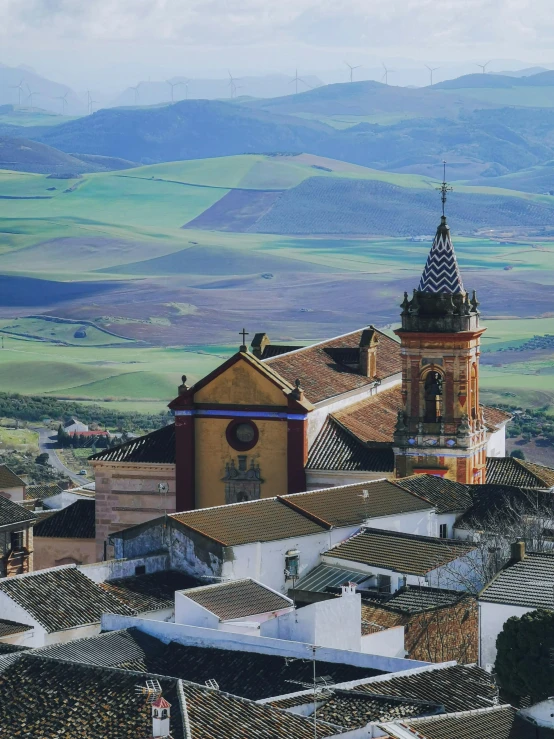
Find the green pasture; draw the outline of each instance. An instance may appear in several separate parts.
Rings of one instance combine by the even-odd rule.
[[[23,338],[40,339],[46,342],[62,342],[79,346],[101,346],[118,345],[124,343],[132,343],[127,339],[113,336],[108,332],[90,325],[67,322],[57,322],[38,317],[24,317],[15,319],[0,319],[0,335],[4,336],[4,340],[9,335],[17,335]],[[86,332],[86,336],[81,338],[75,338],[75,333],[83,327]]]
[[[518,347],[535,336],[554,335],[554,317],[547,318],[527,319],[485,320],[483,322],[487,329],[483,335],[481,340],[484,351],[496,351],[500,348]]]
[[[162,348],[142,347],[129,341],[129,347],[78,347],[49,344],[40,341],[24,340],[4,335],[4,349],[0,349],[0,385],[5,392],[16,392],[24,394],[44,393],[60,398],[92,400],[124,400],[141,402],[150,401],[167,403],[175,395],[183,374],[187,375],[191,382],[198,380],[229,356],[232,350],[227,347],[204,347]]]

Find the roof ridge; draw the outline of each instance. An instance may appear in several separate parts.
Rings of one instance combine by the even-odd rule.
[[[364,327],[314,343],[291,351],[280,355],[277,357],[271,357],[264,360],[260,360],[261,362],[268,363],[275,359],[286,357],[299,353],[303,351],[317,347],[321,347],[332,342],[352,335],[363,331],[369,327],[365,326]],[[382,330],[375,328],[375,331],[398,344],[398,340],[385,334]]]
[[[11,578],[4,578],[0,579],[0,588],[9,583],[31,577],[35,577],[57,571],[71,569],[76,569],[93,583],[94,581],[83,573],[81,571],[76,564],[71,563],[71,564],[58,565],[52,567],[25,573],[21,573],[10,577]]]
[[[515,712],[518,712],[516,708],[510,704],[497,704],[493,705],[464,711],[460,711],[438,714],[430,716],[421,716],[413,718],[403,718],[402,721],[410,725],[414,723],[424,723],[430,720],[445,720],[479,714],[483,714],[493,712],[509,709],[511,709]]]
[[[404,532],[388,530],[389,529],[380,529],[372,527],[362,526],[361,531],[352,536],[357,536],[366,533],[372,533],[398,537],[416,541],[420,540],[424,540],[435,543],[443,544],[448,544],[449,543],[458,546],[476,548],[472,543],[459,539],[449,539],[417,534],[411,534]]]

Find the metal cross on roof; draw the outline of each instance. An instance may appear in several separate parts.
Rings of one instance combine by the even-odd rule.
[[[246,343],[246,336],[249,335],[249,332],[245,332],[247,331],[243,328],[243,329],[240,333],[239,331],[239,335],[241,335],[243,340],[242,339],[242,344],[245,345]]]
[[[447,193],[453,191],[453,187],[449,185],[446,181],[446,162],[447,161],[443,160],[443,181],[440,187],[436,188],[441,192],[442,211],[442,215],[445,216],[445,206],[447,198]]]

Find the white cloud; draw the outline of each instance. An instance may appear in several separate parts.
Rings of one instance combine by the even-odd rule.
[[[243,45],[267,42],[305,43],[319,46],[336,47],[348,46],[382,48],[386,47],[405,48],[408,53],[423,45],[432,57],[434,47],[487,47],[505,51],[533,46],[547,47],[554,39],[553,21],[548,22],[549,8],[545,0],[472,0],[318,0],[169,0],[0,0],[0,35],[11,39],[37,37],[53,39],[78,39],[96,41],[153,41],[200,45]]]

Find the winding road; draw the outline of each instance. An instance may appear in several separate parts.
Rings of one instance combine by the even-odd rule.
[[[49,458],[49,462],[51,466],[80,486],[90,481],[84,476],[80,476],[76,474],[66,466],[63,463],[56,453],[55,448],[57,441],[57,437],[56,432],[44,427],[34,427],[33,430],[39,433],[39,449],[40,453],[47,453]]]

